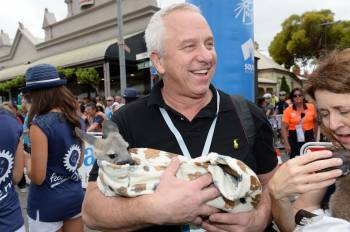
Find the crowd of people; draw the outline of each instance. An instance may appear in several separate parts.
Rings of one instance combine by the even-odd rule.
[[[299,152],[302,145],[308,142],[319,140],[318,134],[319,124],[316,107],[315,107],[314,103],[307,101],[301,88],[293,88],[289,94],[289,98],[286,91],[279,91],[279,97],[274,96],[270,93],[266,93],[262,96],[257,104],[263,111],[269,120],[274,132],[274,143],[277,148],[283,148],[283,151],[287,154],[289,158],[293,158],[300,153]],[[272,99],[276,99],[273,102]]]
[[[117,95],[113,97],[109,95],[104,101],[100,96],[96,96],[94,100],[88,98],[78,99],[79,106],[81,117],[83,121],[83,129],[89,132],[102,132],[102,125],[105,120],[111,120],[113,113],[119,109],[124,105],[136,100],[139,98],[139,94],[137,90],[133,88],[126,88],[122,96]]]
[[[350,93],[350,50],[336,51],[328,55],[320,64],[308,81],[306,91],[315,103],[306,103],[303,89],[293,89],[288,100],[284,91],[279,92],[279,101],[271,94],[265,94],[263,109],[248,101],[242,100],[250,115],[248,119],[253,127],[252,139],[248,137],[237,108],[230,96],[211,84],[217,61],[214,38],[209,25],[196,6],[181,2],[162,9],[153,15],[145,31],[145,40],[150,57],[161,78],[153,87],[149,96],[139,98],[138,92],[131,88],[126,89],[122,96],[107,96],[105,101],[98,95],[93,102],[86,99],[77,100],[65,86],[66,82],[52,65],[42,64],[29,68],[25,75],[26,85],[23,89],[22,104],[27,113],[25,119],[16,110],[16,106],[8,102],[0,106],[0,121],[2,130],[0,137],[0,231],[25,231],[18,198],[14,185],[23,178],[23,169],[26,168],[30,181],[27,203],[29,231],[83,231],[83,224],[95,229],[110,231],[210,231],[214,232],[233,231],[273,231],[272,219],[281,231],[303,230],[312,227],[313,223],[297,227],[294,218],[298,210],[303,209],[318,214],[326,191],[343,173],[339,168],[343,161],[332,157],[332,152],[326,150],[313,152],[300,156],[299,151],[301,144],[314,140],[317,128],[316,103],[325,133],[333,140],[335,145],[350,150],[350,106],[347,98]],[[194,158],[213,152],[239,159],[250,167],[257,175],[263,187],[260,201],[252,211],[233,213],[223,212],[205,203],[220,195],[209,173],[190,181],[181,181],[175,177],[180,164],[179,158],[174,158],[164,172],[154,193],[133,198],[118,197],[106,197],[99,189],[96,182],[99,168],[96,161],[90,174],[88,187],[84,193],[77,170],[81,166],[84,155],[84,145],[73,128],[78,127],[88,132],[101,132],[104,120],[112,120],[118,127],[119,132],[132,148],[148,147]],[[272,128],[268,118],[282,114],[281,131],[285,148],[292,157],[278,168]],[[335,169],[321,173],[317,171],[331,167]],[[345,226],[349,226],[349,222],[343,222]]]

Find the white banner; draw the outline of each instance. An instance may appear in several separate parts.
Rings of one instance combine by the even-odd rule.
[[[84,154],[84,158],[82,166],[78,169],[78,171],[82,181],[82,186],[83,188],[87,188],[89,176],[89,174],[94,164],[96,159],[94,155],[94,146],[84,142],[85,147]],[[88,134],[90,134],[96,137],[97,137],[101,138],[102,134],[101,132],[95,132],[89,133],[88,131]]]

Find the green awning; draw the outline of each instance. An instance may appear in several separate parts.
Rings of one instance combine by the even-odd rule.
[[[0,70],[0,81],[3,81],[11,79],[19,75],[23,75],[28,67],[30,67],[30,65],[19,65],[17,66],[16,66]]]
[[[47,63],[56,66],[75,66],[81,64],[102,60],[105,58],[106,51],[110,45],[117,43],[117,38],[114,38],[91,45],[66,52],[43,58],[35,61],[30,64],[24,65],[19,65],[7,68],[0,70],[0,81],[4,81],[15,77],[19,75],[24,75],[26,69],[37,64]],[[136,32],[138,33],[129,34],[123,38],[126,39],[138,34],[142,32]]]

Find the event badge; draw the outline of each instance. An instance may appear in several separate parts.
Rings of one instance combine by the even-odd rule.
[[[299,142],[305,142],[305,138],[304,133],[302,126],[302,124],[298,124],[297,126],[296,124],[296,128],[297,140]]]

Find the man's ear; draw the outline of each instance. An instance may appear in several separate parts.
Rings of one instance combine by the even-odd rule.
[[[150,55],[150,59],[151,59],[153,64],[157,70],[157,72],[161,75],[163,75],[165,72],[162,62],[163,64],[162,59],[157,52],[151,52]]]

